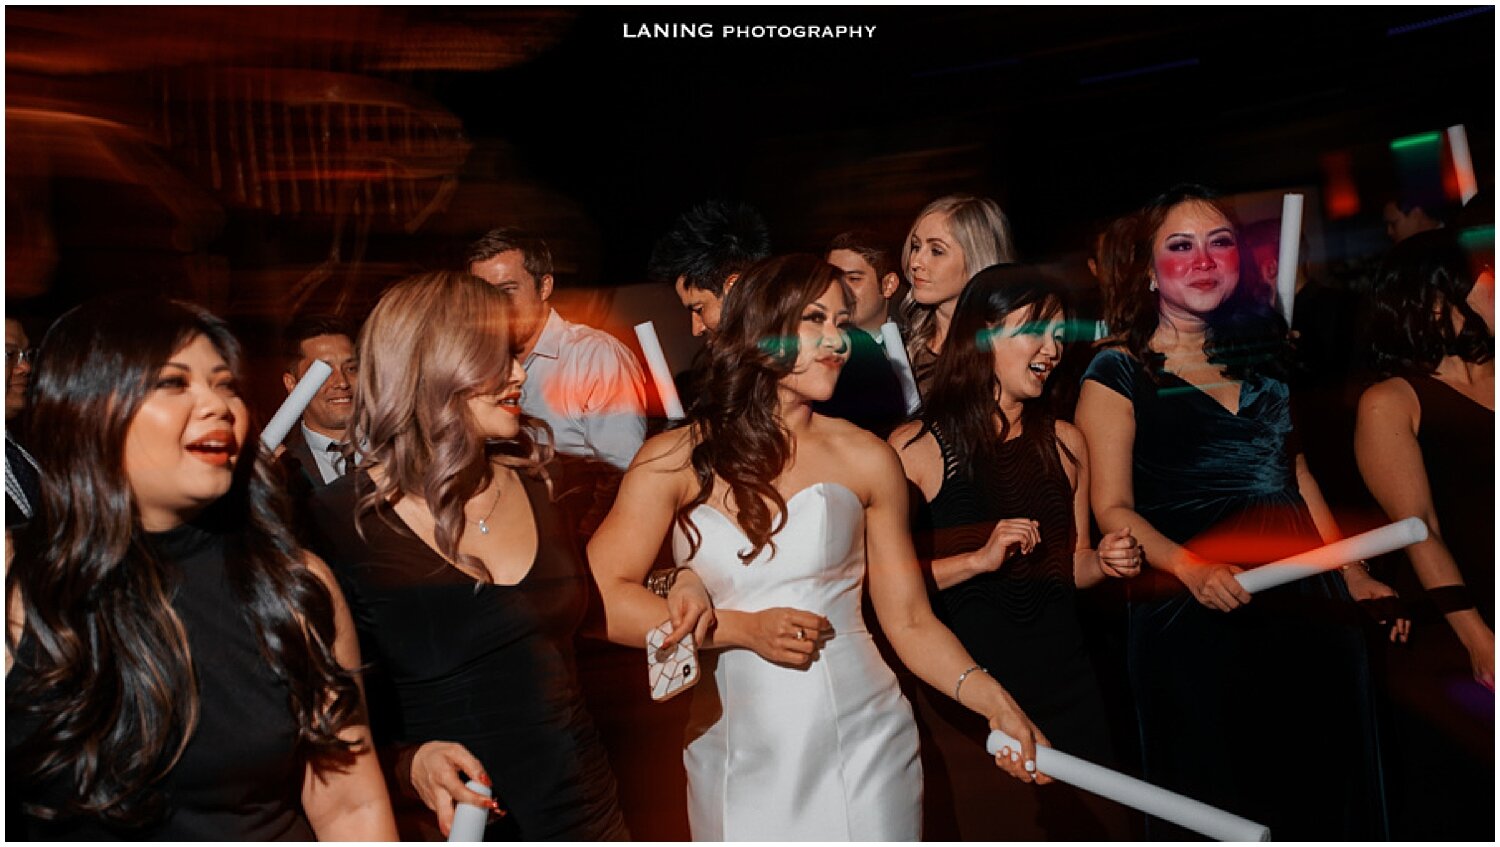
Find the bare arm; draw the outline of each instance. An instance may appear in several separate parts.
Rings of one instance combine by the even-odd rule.
[[[1029,552],[1040,540],[1035,521],[1022,518],[1000,520],[984,546],[974,551],[934,559],[927,564],[937,588],[944,589],[960,584],[976,576],[999,569],[1014,551]],[[908,423],[897,429],[888,441],[895,448],[906,478],[916,485],[928,502],[937,496],[943,483],[944,465],[941,449],[936,440],[930,433],[913,442],[913,438],[920,429],[919,423]]]
[[[355,724],[344,728],[339,737],[359,744],[351,761],[318,769],[308,764],[302,792],[302,806],[319,841],[397,841],[396,828],[389,798],[367,725]],[[354,672],[360,667],[359,647],[350,612],[335,579],[325,564],[315,556],[307,553],[307,565],[327,586],[333,601],[336,630],[334,652],[339,664]]]
[[[935,689],[955,698],[963,705],[989,719],[991,727],[1001,729],[1022,742],[1024,762],[999,759],[1000,766],[1024,782],[1030,779],[1025,765],[1034,762],[1035,744],[1047,742],[1001,685],[986,673],[971,672],[975,662],[956,637],[936,619],[929,604],[907,526],[907,496],[905,482],[895,455],[882,445],[871,445],[868,462],[862,460],[870,491],[866,514],[866,541],[870,594],[880,625],[904,664]],[[957,688],[960,677],[966,674],[961,688]]]
[[[1420,410],[1415,394],[1403,380],[1388,380],[1366,389],[1359,402],[1355,438],[1357,464],[1367,487],[1392,521],[1415,515],[1428,525],[1428,539],[1406,549],[1422,587],[1430,589],[1464,584],[1462,573],[1444,541],[1432,500],[1431,491],[1417,438]],[[1475,676],[1493,688],[1494,675],[1494,633],[1474,608],[1445,613],[1446,620],[1469,652]],[[1489,568],[1493,563],[1478,563]]]
[[[587,557],[604,605],[607,638],[617,644],[643,648],[648,631],[670,617],[666,601],[645,587],[643,581],[651,569],[661,543],[670,530],[678,505],[686,500],[691,472],[683,470],[692,449],[688,430],[682,429],[656,436],[644,444],[623,479],[613,506],[587,545]]]
[[[1108,577],[1131,577],[1139,573],[1141,561],[1139,547],[1127,526],[1105,534],[1098,549],[1089,546],[1089,517],[1090,460],[1087,442],[1078,427],[1063,421],[1057,421],[1056,428],[1058,439],[1072,456],[1072,461],[1059,448],[1059,458],[1068,476],[1073,493],[1073,520],[1076,538],[1074,557],[1074,582],[1077,589],[1089,588]]]
[[[1126,398],[1091,379],[1083,383],[1075,416],[1076,422],[1086,439],[1092,459],[1090,486],[1090,501],[1100,528],[1106,532],[1127,529],[1139,540],[1142,555],[1150,566],[1170,573],[1186,585],[1200,603],[1226,612],[1250,601],[1250,595],[1231,577],[1241,570],[1233,566],[1203,562],[1155,528],[1134,509],[1133,482],[1133,448],[1136,430],[1133,404]]]

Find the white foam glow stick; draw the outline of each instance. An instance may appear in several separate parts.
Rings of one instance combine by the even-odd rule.
[[[640,343],[650,372],[662,402],[665,415],[670,420],[682,420],[686,416],[662,347],[652,321],[647,321],[633,326]]]
[[[1358,535],[1235,575],[1235,579],[1249,592],[1254,593],[1337,568],[1349,563],[1382,555],[1426,540],[1428,533],[1425,523],[1417,517],[1410,517]]]
[[[1051,748],[1038,746],[1036,750],[1036,767],[1039,772],[1055,779],[1221,841],[1270,841],[1270,830],[1266,826],[1190,798]],[[989,736],[985,747],[992,756],[1007,748],[1020,752],[1021,744],[1003,732],[994,729]]]
[[[897,324],[892,320],[881,325],[882,345],[888,358],[891,363],[900,383],[905,401],[907,414],[913,414],[920,405],[920,397],[910,362]]]
[[[1276,285],[1278,302],[1288,326],[1292,324],[1294,299],[1302,224],[1304,196],[1300,194],[1290,193],[1284,195],[1282,211]]]
[[[332,373],[331,365],[321,360],[315,360],[261,432],[261,441],[266,450],[274,452],[300,418],[308,405]]]
[[[1478,186],[1471,156],[1465,126],[1460,124],[1448,127],[1447,134],[1459,185],[1461,200],[1465,204],[1478,193]]]
[[[454,816],[451,823],[448,842],[480,842],[484,840],[484,828],[490,810],[483,807],[460,803],[455,806]],[[472,791],[486,797],[492,797],[491,789],[475,780],[468,780],[466,786]]]

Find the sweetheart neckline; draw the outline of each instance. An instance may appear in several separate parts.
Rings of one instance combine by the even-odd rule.
[[[792,504],[804,494],[821,487],[825,487],[841,489],[852,497],[863,506],[863,502],[857,493],[846,485],[835,481],[821,481],[807,485],[789,497],[785,498],[787,517],[787,523],[791,522]],[[739,535],[742,539],[749,541],[748,536],[736,521],[723,512],[705,502],[695,507],[689,514],[695,514],[702,508],[712,512]]]

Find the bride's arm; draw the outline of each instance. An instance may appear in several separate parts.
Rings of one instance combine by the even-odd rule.
[[[866,542],[869,590],[880,625],[904,664],[928,684],[990,720],[990,728],[1001,729],[1023,743],[1021,762],[997,757],[999,765],[1018,779],[1030,781],[1036,743],[1048,743],[1002,686],[986,672],[981,672],[957,638],[938,620],[932,611],[907,526],[907,490],[900,464],[889,446],[873,443],[860,463],[867,470],[869,501],[866,507]]]
[[[624,476],[612,508],[586,546],[588,562],[603,602],[607,637],[617,644],[643,648],[648,631],[670,617],[667,602],[642,584],[673,521],[679,503],[684,501],[691,472],[683,473],[692,443],[687,429],[680,429],[657,435],[644,444]]]

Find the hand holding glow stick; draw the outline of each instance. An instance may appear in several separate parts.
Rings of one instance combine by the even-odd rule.
[[[447,842],[480,842],[484,840],[484,830],[489,814],[489,809],[460,802],[455,808]],[[470,780],[465,784],[471,791],[486,797],[492,797],[491,789],[476,780]]]
[[[1304,197],[1300,194],[1288,193],[1283,198],[1276,284],[1278,303],[1289,328],[1292,322],[1302,223]]]
[[[652,321],[647,321],[636,325],[634,329],[643,351],[650,372],[662,402],[665,415],[670,420],[682,420],[686,415],[675,385],[670,368]]]
[[[1058,780],[1218,840],[1227,841],[1270,841],[1269,827],[1049,747],[1037,746],[1036,765],[1039,772]],[[1002,731],[994,730],[989,735],[986,747],[992,757],[1005,749],[1021,750],[1019,742]]]
[[[899,329],[894,321],[888,321],[880,327],[883,346],[887,357],[891,363],[901,385],[907,414],[913,414],[920,405],[920,397],[911,364],[906,352]]]
[[[1364,533],[1238,574],[1234,577],[1246,591],[1255,593],[1340,567],[1346,564],[1382,555],[1426,540],[1428,533],[1425,523],[1417,517],[1410,517]]]
[[[262,431],[261,441],[266,450],[274,453],[303,414],[311,401],[332,373],[332,366],[321,360],[314,360],[304,375],[299,381]]]

